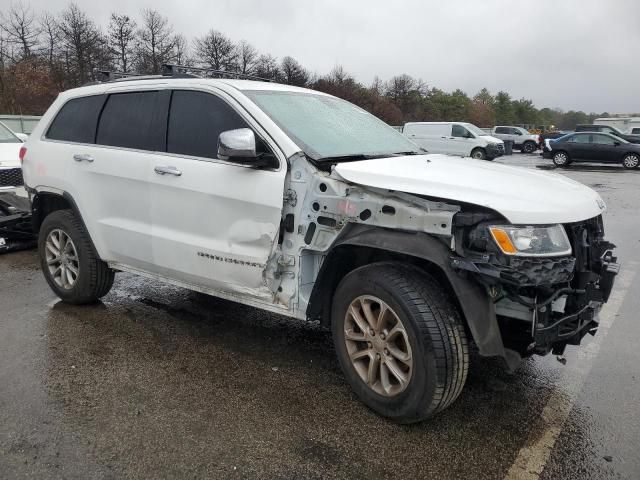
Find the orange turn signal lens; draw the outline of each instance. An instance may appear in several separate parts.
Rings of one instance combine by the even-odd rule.
[[[490,227],[489,229],[494,239],[502,251],[503,253],[512,255],[517,253],[517,249],[513,244],[508,234],[502,229],[494,227]]]

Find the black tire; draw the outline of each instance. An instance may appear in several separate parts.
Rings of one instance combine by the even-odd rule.
[[[640,155],[634,153],[630,153],[623,156],[622,164],[625,169],[631,170],[640,168]]]
[[[571,160],[569,155],[567,152],[563,151],[556,151],[558,152],[554,152],[552,159],[554,164],[558,167],[564,168],[569,166],[571,164]]]
[[[352,271],[340,282],[334,297],[332,313],[332,332],[338,359],[347,380],[361,401],[378,413],[398,423],[411,423],[423,420],[443,410],[453,403],[462,391],[467,376],[469,363],[468,342],[460,317],[450,298],[433,277],[414,267],[394,262],[382,262],[365,266]],[[392,396],[384,396],[374,390],[359,375],[349,356],[345,340],[345,330],[347,310],[353,301],[364,295],[377,297],[382,300],[395,312],[405,328],[411,349],[413,362],[410,378],[405,389]]]
[[[525,153],[533,153],[537,148],[536,144],[532,141],[528,141],[523,144],[521,152]]]
[[[486,158],[486,151],[482,148],[478,147],[473,149],[470,156],[475,159],[480,160],[485,160]]]
[[[115,272],[111,269],[99,258],[83,225],[71,210],[59,210],[51,213],[44,220],[39,231],[38,246],[42,270],[47,282],[56,295],[66,303],[75,304],[84,304],[93,303],[108,293],[113,284]],[[46,241],[49,235],[54,230],[61,230],[71,239],[77,252],[79,268],[76,281],[70,289],[63,288],[56,283],[49,269],[46,257]]]

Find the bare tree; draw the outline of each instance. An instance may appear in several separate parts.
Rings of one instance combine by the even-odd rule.
[[[180,65],[193,66],[193,61],[189,54],[189,46],[188,41],[184,35],[178,34],[175,38],[174,59],[176,63]]]
[[[82,84],[93,78],[93,69],[100,67],[105,67],[108,60],[106,45],[106,40],[102,35],[95,23],[76,5],[72,3],[62,14],[58,23],[66,70],[68,83],[72,85]]]
[[[259,77],[276,81],[280,79],[281,75],[280,69],[276,58],[270,55],[266,54],[267,55],[260,55],[256,62],[255,67],[255,75]]]
[[[217,70],[234,71],[236,61],[238,54],[236,47],[232,41],[223,34],[215,30],[211,30],[204,36],[195,40],[195,51],[199,63],[206,67]]]
[[[168,19],[155,10],[146,9],[142,11],[142,25],[137,34],[136,55],[136,60],[138,71],[142,73],[159,74],[164,63],[170,63],[175,60],[176,35],[174,35],[172,26],[168,23]]]
[[[310,75],[308,71],[292,57],[287,56],[282,59],[281,66],[281,72],[285,83],[298,86],[307,86],[310,80]]]
[[[39,20],[41,36],[43,37],[41,50],[46,58],[48,65],[53,66],[56,57],[56,53],[59,49],[60,31],[57,23],[54,17],[46,11]]]
[[[238,71],[243,74],[253,75],[255,72],[256,66],[258,59],[258,51],[250,44],[243,40],[237,45],[237,59]]]
[[[33,13],[30,7],[26,7],[21,3],[13,3],[10,7],[7,13],[0,13],[0,30],[4,31],[6,43],[14,49],[9,54],[14,61],[30,57],[34,48],[38,43],[39,29]]]
[[[136,23],[129,16],[112,13],[110,19],[108,31],[110,53],[115,57],[117,68],[123,72],[129,72],[131,67],[132,62],[133,48],[135,39]]]

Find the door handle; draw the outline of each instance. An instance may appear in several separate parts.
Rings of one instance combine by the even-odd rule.
[[[168,174],[176,176],[181,176],[182,172],[175,167],[173,166],[156,166],[154,169],[155,173],[162,175]]]
[[[94,161],[94,159],[91,155],[87,154],[75,154],[74,153],[73,158],[76,162],[80,162],[85,161],[90,163]]]

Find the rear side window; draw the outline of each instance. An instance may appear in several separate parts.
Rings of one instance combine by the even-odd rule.
[[[172,94],[167,133],[167,152],[207,158],[217,159],[218,136],[224,131],[248,127],[247,123],[227,104],[221,99],[213,95],[204,92],[175,90]]]
[[[96,140],[97,144],[152,151],[158,151],[163,150],[164,136],[158,122],[161,117],[160,93],[153,91],[138,92],[111,94],[106,102],[99,122]]]
[[[575,135],[566,140],[569,142],[572,143],[591,143],[591,135],[585,134],[581,134],[579,135]]]
[[[54,119],[47,132],[46,137],[50,139],[72,142],[85,143],[94,143],[97,123],[101,108],[105,100],[105,96],[101,95],[90,96],[72,99],[65,103]]]
[[[508,134],[510,133],[508,128],[506,127],[496,127],[495,132],[498,134]]]

